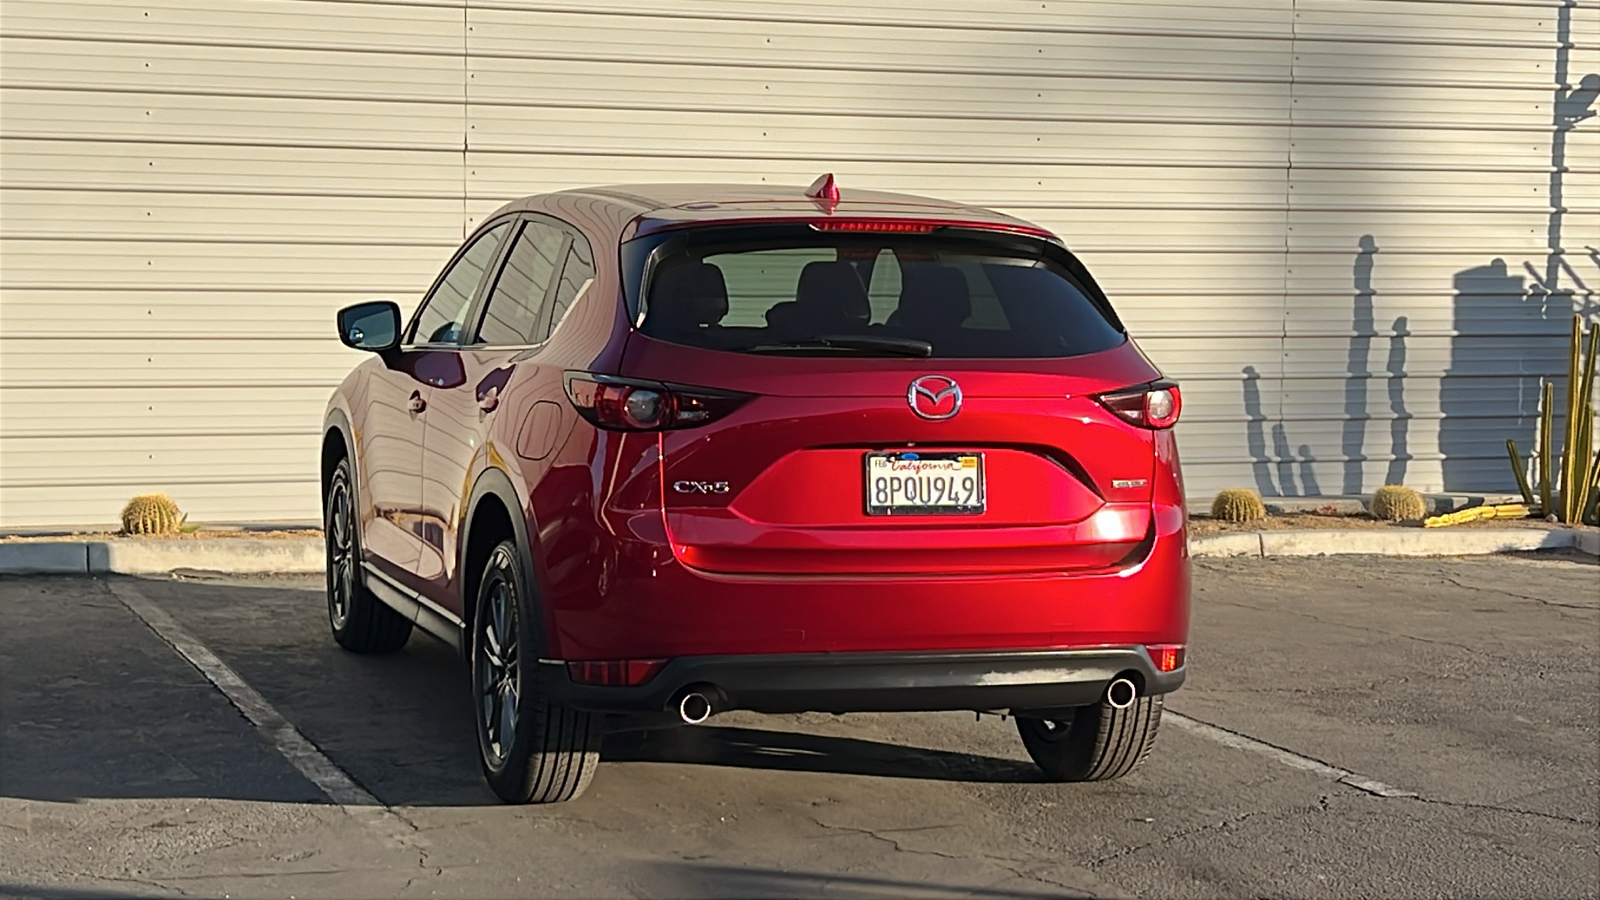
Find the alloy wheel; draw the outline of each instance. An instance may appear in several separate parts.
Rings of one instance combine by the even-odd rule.
[[[353,513],[347,481],[341,477],[336,477],[331,485],[327,526],[326,530],[329,560],[329,612],[332,625],[336,630],[344,627],[348,619],[355,588],[354,542],[351,518]]]
[[[496,577],[487,588],[484,608],[480,611],[478,677],[479,708],[486,748],[494,766],[503,764],[515,740],[521,687],[518,660],[518,613],[516,599],[505,577]]]

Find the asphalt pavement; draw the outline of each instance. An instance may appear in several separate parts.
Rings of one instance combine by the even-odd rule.
[[[401,654],[370,659],[341,652],[328,637],[318,580],[310,577],[0,578],[0,897],[707,896],[1596,897],[1600,892],[1600,569],[1591,556],[1541,554],[1455,559],[1251,559],[1198,561],[1189,684],[1171,697],[1158,746],[1146,765],[1119,783],[1068,786],[1040,782],[1009,721],[965,715],[718,716],[702,727],[608,736],[602,767],[584,798],[556,807],[498,805],[477,772],[464,666],[447,648],[419,633]],[[331,803],[324,788],[332,780],[378,803]],[[216,661],[209,675],[179,652]]]

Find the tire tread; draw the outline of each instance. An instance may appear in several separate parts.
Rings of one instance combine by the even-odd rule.
[[[1070,782],[1114,780],[1125,776],[1144,763],[1154,748],[1164,704],[1161,695],[1139,697],[1128,708],[1116,709],[1104,704],[1079,709],[1064,739],[1049,741],[1038,734],[1038,720],[1018,717],[1018,730],[1030,755],[1050,779]]]

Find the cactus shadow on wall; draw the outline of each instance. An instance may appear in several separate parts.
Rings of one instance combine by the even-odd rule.
[[[1258,493],[1263,496],[1280,496],[1270,470],[1271,458],[1267,450],[1265,431],[1267,418],[1263,408],[1260,387],[1261,376],[1255,366],[1244,366],[1242,384],[1246,417],[1246,432],[1247,448],[1252,460],[1252,470]]]
[[[1548,219],[1543,269],[1528,261],[1523,264],[1527,287],[1521,274],[1513,275],[1502,258],[1456,274],[1450,361],[1439,388],[1442,419],[1439,438],[1445,490],[1515,490],[1515,482],[1503,454],[1504,441],[1511,437],[1525,453],[1533,445],[1537,427],[1541,381],[1549,379],[1562,391],[1570,321],[1574,312],[1593,320],[1600,312],[1595,291],[1585,280],[1600,276],[1600,251],[1589,248],[1595,274],[1581,274],[1568,260],[1564,240],[1568,136],[1578,124],[1597,115],[1594,106],[1600,95],[1600,74],[1590,73],[1574,80],[1569,73],[1572,10],[1569,4],[1556,11],[1557,51],[1554,70]],[[1553,429],[1557,440],[1564,425],[1559,409]]]
[[[1372,418],[1370,383],[1376,376],[1371,367],[1372,343],[1381,335],[1375,324],[1374,259],[1379,249],[1373,234],[1361,235],[1352,273],[1354,292],[1351,333],[1344,382],[1340,450],[1343,459],[1341,493],[1360,496],[1368,491],[1364,481],[1367,423]],[[1316,473],[1316,452],[1307,442],[1292,450],[1288,424],[1280,416],[1268,417],[1261,398],[1261,378],[1256,366],[1244,366],[1242,388],[1246,416],[1247,447],[1258,492],[1264,496],[1317,496],[1323,493]],[[1404,397],[1407,358],[1408,317],[1396,317],[1383,374],[1391,417],[1387,484],[1402,483],[1410,460],[1408,436],[1410,417]],[[1270,424],[1271,448],[1266,440],[1270,418],[1281,418]]]

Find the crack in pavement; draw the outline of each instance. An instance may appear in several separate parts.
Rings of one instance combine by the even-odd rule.
[[[1494,593],[1509,597],[1531,601],[1545,605],[1554,607],[1592,612],[1600,612],[1600,607],[1589,605],[1569,604],[1479,585],[1464,584],[1454,577],[1441,575],[1441,580],[1466,590]]]
[[[982,857],[994,861],[998,867],[1018,878],[1075,892],[1076,895],[1087,898],[1098,898],[1101,894],[1083,887],[1071,884],[1003,864],[998,858],[990,857]]]
[[[1388,799],[1414,800],[1420,803],[1515,814],[1580,825],[1594,825],[1594,822],[1562,815],[1493,804],[1450,800],[1424,796],[1418,792],[1401,790],[1320,760],[1227,728],[1202,721],[1170,709],[1165,712],[1173,721],[1191,732],[1236,748],[1262,753],[1290,767],[1313,773],[1379,798]]]
[[[308,875],[342,875],[364,871],[377,872],[389,869],[299,869],[280,871],[231,871],[223,873],[188,875],[174,875],[164,876],[168,881],[203,881],[235,878],[252,879],[287,878]]]
[[[959,861],[972,858],[931,850],[921,850],[907,849],[897,840],[880,834],[874,830],[850,826],[828,824],[813,816],[807,816],[813,823],[825,830],[863,835],[889,844],[895,852],[912,854],[929,855],[947,859]],[[1010,859],[1011,862],[1025,862],[1025,860]]]
[[[1593,821],[1551,813],[1547,813],[1513,807],[1500,806],[1494,804],[1447,800],[1420,796],[1409,798],[1428,805],[1437,805],[1456,808],[1480,810],[1527,816],[1549,820],[1592,827],[1598,823]]]
[[[1255,606],[1234,600],[1211,599],[1206,602],[1235,606],[1257,612],[1272,613],[1281,613],[1305,618],[1323,624],[1389,637],[1396,637],[1439,646],[1449,647],[1470,653],[1476,656],[1495,660],[1508,665],[1517,665],[1515,660],[1466,645],[1448,641],[1427,638],[1396,631],[1353,624],[1343,621],[1326,619],[1297,610],[1280,607],[1276,608]]]
[[[1131,847],[1127,847],[1085,863],[1085,867],[1096,868],[1108,862],[1138,853],[1153,847],[1160,847],[1198,834],[1226,828],[1231,825],[1235,825],[1255,816],[1265,814],[1265,810],[1252,810],[1215,822],[1210,822],[1200,826],[1182,830],[1157,840]]]
[[[1023,870],[1020,866],[1038,861],[980,853],[965,855],[958,855],[932,850],[907,848],[898,841],[884,835],[890,833],[918,832],[956,827],[951,825],[940,825],[876,830],[851,826],[828,824],[813,816],[808,816],[813,823],[825,830],[861,835],[889,844],[894,852],[916,855],[928,855],[960,862],[985,861],[1020,879],[1071,891],[1078,896],[1094,898],[1100,895],[1086,888]]]

